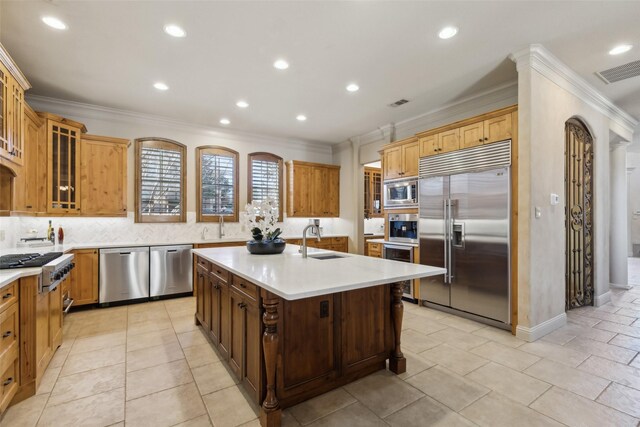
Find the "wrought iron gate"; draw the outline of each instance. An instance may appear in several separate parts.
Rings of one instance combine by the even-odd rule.
[[[593,159],[593,139],[583,123],[575,119],[571,119],[565,123],[565,184],[566,274],[566,309],[589,305],[593,305]]]

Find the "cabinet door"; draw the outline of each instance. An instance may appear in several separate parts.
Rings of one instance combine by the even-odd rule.
[[[382,208],[382,174],[380,170],[376,170],[371,172],[371,212],[370,217],[383,217]]]
[[[430,156],[439,153],[438,144],[438,134],[433,134],[435,135],[430,135],[426,137],[420,138],[419,143],[419,156],[421,157]]]
[[[45,184],[46,180],[46,142],[44,139],[44,128],[40,119],[32,111],[28,111],[25,116],[24,157],[23,167],[24,193],[24,205],[21,207],[14,205],[14,210],[22,210],[26,212],[46,212],[46,200],[45,196],[46,188]]]
[[[326,205],[327,213],[329,217],[339,217],[340,213],[340,169],[328,168],[328,179],[325,184],[326,192]]]
[[[10,76],[7,70],[1,62],[0,64],[0,156],[10,159],[9,154],[9,130],[8,111],[10,87]]]
[[[439,153],[443,153],[452,151],[460,149],[459,138],[459,128],[438,134]]]
[[[510,113],[505,115],[486,120],[484,122],[484,143],[487,144],[512,138],[512,114]]]
[[[196,298],[197,302],[196,307],[196,315],[201,324],[204,320],[204,306],[205,302],[204,291],[208,277],[208,273],[199,267],[196,267],[196,287],[197,291]]]
[[[288,175],[289,179],[293,181],[293,185],[291,188],[291,182],[288,183],[289,187],[288,192],[289,196],[288,211],[288,216],[293,216],[306,217],[311,216],[312,210],[312,197],[311,193],[312,171],[312,166],[296,164],[295,165],[287,164],[288,168],[294,168]]]
[[[312,167],[311,174],[312,174],[311,185],[311,209],[310,216],[329,216],[329,210],[327,201],[328,197],[327,191],[328,189],[328,182],[329,176],[328,169],[323,167]]]
[[[220,282],[218,278],[212,277],[211,304],[211,309],[210,330],[214,343],[218,344],[220,341],[220,289]]]
[[[214,279],[209,275],[205,278],[204,287],[204,291],[203,295],[204,299],[204,310],[202,322],[205,330],[211,330],[212,299],[212,295],[214,283]]]
[[[418,141],[413,143],[409,143],[401,146],[402,150],[402,160],[403,164],[402,169],[402,177],[418,176],[419,158],[419,145]]]
[[[226,282],[221,281],[219,284],[220,312],[220,334],[218,348],[224,360],[228,359],[230,351],[230,339],[231,334],[230,327],[231,323],[230,288]]]
[[[245,327],[245,317],[246,313],[243,305],[242,296],[237,292],[231,290],[229,295],[230,305],[230,331],[229,366],[238,379],[242,379],[243,354],[245,343],[244,331]]]
[[[98,303],[98,253],[97,249],[84,249],[74,251],[74,259],[75,267],[72,271],[71,276],[71,286],[70,295],[76,306],[90,304]]]
[[[82,139],[81,152],[81,201],[82,213],[88,215],[126,216],[127,206],[126,200],[127,164],[127,141],[118,139],[97,137],[85,135]]]
[[[484,140],[484,122],[480,122],[469,125],[460,128],[460,149],[467,148],[482,145]]]
[[[51,120],[47,120],[48,158],[48,200],[47,209],[48,213],[67,214],[78,214],[80,210],[80,136],[81,132],[78,128]]]
[[[383,156],[383,162],[384,180],[399,178],[402,176],[402,152],[401,147],[393,147],[385,150]]]
[[[62,344],[62,324],[63,320],[62,307],[62,285],[58,285],[53,291],[49,292],[49,305],[50,315],[49,319],[50,327],[50,337],[51,341],[50,345],[53,353]]]
[[[260,386],[260,379],[262,356],[261,358],[262,335],[260,310],[257,302],[247,303],[244,309],[245,311],[245,329],[244,333],[246,346],[245,347],[243,370],[243,383],[256,402],[258,401]]]
[[[50,359],[51,353],[51,331],[49,319],[50,314],[49,299],[49,294],[45,293],[36,295],[36,338],[35,343],[36,347],[35,351],[36,359],[36,377],[39,378],[44,372]]]
[[[11,78],[9,106],[8,116],[9,122],[9,159],[18,164],[23,164],[24,144],[23,145],[24,131],[24,92],[22,88],[16,81]]]

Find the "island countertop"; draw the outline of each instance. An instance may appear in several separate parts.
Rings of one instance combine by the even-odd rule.
[[[252,255],[243,247],[194,249],[193,253],[287,300],[294,300],[363,288],[406,280],[443,274],[447,269],[436,267],[402,262],[312,248],[308,248],[309,257],[305,259],[298,251],[299,246],[288,244],[283,253],[276,255]],[[333,259],[321,259],[313,258],[314,255],[334,253],[341,257]]]

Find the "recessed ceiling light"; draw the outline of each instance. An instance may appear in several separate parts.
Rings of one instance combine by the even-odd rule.
[[[173,24],[169,24],[164,27],[164,32],[174,37],[181,38],[186,36],[186,31],[177,25]]]
[[[289,67],[289,63],[286,61],[282,59],[279,59],[275,61],[273,65],[276,69],[283,70],[288,69]]]
[[[459,29],[453,26],[447,26],[442,29],[438,34],[438,36],[442,39],[448,39],[456,35]]]
[[[48,16],[42,18],[42,21],[47,25],[55,29],[62,30],[63,30],[67,29],[67,25],[59,19],[54,17]]]
[[[227,118],[221,118],[219,121],[220,124],[224,125],[228,125],[230,124],[230,120]]]
[[[169,86],[162,82],[157,82],[153,85],[157,90],[164,91],[165,91],[169,89]]]
[[[296,119],[299,121],[306,121],[307,119],[306,115],[300,114],[296,116]]]
[[[356,84],[355,83],[351,83],[346,86],[346,90],[350,92],[355,92],[359,90],[359,86]]]
[[[632,48],[632,45],[624,44],[615,47],[609,51],[610,56],[611,55],[618,55],[624,53],[628,51]]]
[[[236,102],[237,107],[242,108],[247,108],[249,105],[246,101],[242,100],[240,100]]]

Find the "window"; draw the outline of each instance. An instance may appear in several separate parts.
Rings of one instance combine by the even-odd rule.
[[[283,221],[282,184],[282,164],[283,160],[281,157],[268,153],[252,153],[248,155],[248,172],[249,176],[248,181],[248,192],[247,194],[248,202],[255,200],[261,201],[267,198],[275,199],[279,212],[279,221]]]
[[[183,144],[171,140],[159,138],[144,138],[136,140],[136,155],[135,159],[136,175],[136,222],[185,222],[186,200],[185,192],[186,148]]]
[[[225,221],[238,222],[238,152],[223,147],[205,146],[196,148],[197,176],[197,222],[218,222],[221,215]]]

